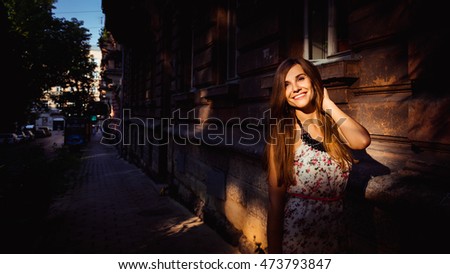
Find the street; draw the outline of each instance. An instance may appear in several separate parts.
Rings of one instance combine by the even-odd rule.
[[[39,228],[39,236],[30,244],[32,253],[163,253],[167,254],[178,253],[239,253],[236,249],[228,244],[214,231],[205,224],[197,217],[169,197],[160,195],[161,185],[158,185],[139,169],[119,157],[114,147],[100,144],[101,133],[97,132],[92,138],[89,144],[81,150],[81,162],[79,170],[67,192],[53,201]],[[62,132],[54,132],[53,137],[40,140],[42,146],[48,154],[54,156],[53,143],[60,147],[62,140]]]
[[[37,138],[34,142],[42,148],[44,152],[49,158],[53,158],[57,156],[57,150],[58,148],[62,148],[64,144],[64,131],[62,130],[53,130],[51,136],[44,138]]]

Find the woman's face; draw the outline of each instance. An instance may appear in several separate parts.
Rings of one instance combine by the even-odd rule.
[[[295,108],[302,109],[312,106],[311,104],[313,97],[314,93],[311,81],[309,77],[305,73],[303,69],[299,64],[295,64],[288,72],[285,79],[285,94],[287,101],[291,106]]]

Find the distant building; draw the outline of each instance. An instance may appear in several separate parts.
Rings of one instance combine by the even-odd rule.
[[[119,107],[123,93],[122,92],[122,49],[120,44],[116,42],[110,32],[104,31],[100,40],[101,56],[100,68],[101,80],[99,88],[102,94],[111,106],[112,116],[116,116],[120,115],[120,107]]]
[[[100,93],[100,77],[102,54],[100,50],[92,50],[91,49],[90,54],[94,61],[97,65],[95,70],[93,74],[94,80],[93,84],[90,91],[89,92],[94,99],[96,101],[100,101],[101,94]]]

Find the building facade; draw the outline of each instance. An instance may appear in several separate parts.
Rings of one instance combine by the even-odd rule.
[[[135,1],[102,1],[106,28],[121,47],[121,75],[117,87],[120,91],[121,140],[117,145],[122,156],[139,166],[166,189],[168,193],[205,220],[231,243],[239,246],[242,252],[253,253],[259,247],[266,249],[266,231],[267,185],[262,163],[264,144],[264,122],[268,117],[268,104],[275,67],[286,57],[302,56],[313,61],[318,67],[332,99],[344,110],[364,125],[372,135],[372,144],[364,151],[355,151],[356,163],[348,188],[346,219],[349,227],[349,253],[448,252],[450,240],[445,232],[449,227],[443,221],[449,213],[450,189],[443,179],[449,172],[450,138],[449,115],[450,98],[448,88],[441,84],[447,73],[437,67],[448,62],[444,8],[440,5],[418,0],[383,1],[357,0],[286,1],[254,0]]]

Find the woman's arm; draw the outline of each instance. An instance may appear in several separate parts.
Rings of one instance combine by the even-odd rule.
[[[267,230],[268,252],[273,254],[274,253],[282,253],[282,237],[283,231],[284,209],[286,188],[284,186],[278,186],[277,176],[277,172],[274,163],[275,159],[272,148],[270,148],[271,153],[269,158],[268,179],[268,190],[269,202],[267,222]]]
[[[328,91],[324,87],[324,98],[322,107],[333,119],[337,125],[339,131],[351,149],[359,150],[367,148],[371,142],[371,138],[369,132],[360,124],[348,115],[341,110],[329,97]]]

